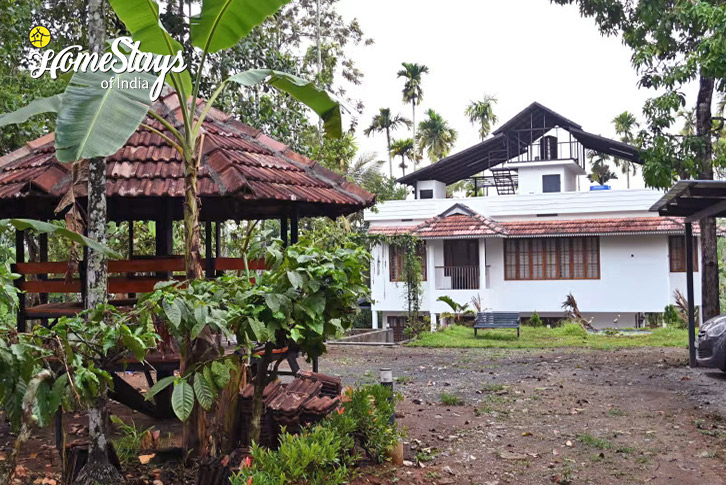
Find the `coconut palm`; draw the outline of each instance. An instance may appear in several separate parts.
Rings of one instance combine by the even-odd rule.
[[[613,123],[615,128],[616,133],[620,136],[621,141],[629,144],[633,144],[635,140],[635,135],[634,130],[639,126],[634,115],[628,111],[624,111],[613,119]],[[626,183],[627,188],[630,188],[630,183],[631,167],[634,176],[637,172],[637,166],[628,160],[614,158],[614,162],[622,171],[627,176]]]
[[[588,158],[591,164],[591,173],[587,177],[590,182],[597,183],[600,185],[604,185],[609,181],[618,178],[616,174],[610,170],[610,168],[607,164],[609,157],[606,155],[599,154],[593,151],[588,151]]]
[[[448,155],[457,140],[458,134],[456,130],[450,127],[446,121],[436,112],[432,109],[426,111],[428,118],[418,124],[419,132],[416,137],[416,141],[421,151],[425,150],[430,160],[434,162]]]
[[[493,110],[493,105],[497,103],[496,97],[489,95],[484,95],[483,99],[479,101],[472,100],[466,108],[465,110],[465,114],[473,125],[479,125],[479,135],[481,140],[484,140],[490,133],[492,125],[496,123],[498,119]]]
[[[412,122],[406,118],[400,115],[391,116],[391,112],[390,108],[379,108],[379,114],[374,116],[369,127],[364,130],[364,135],[369,136],[374,133],[386,132],[387,147],[389,162],[389,175],[393,178],[393,170],[391,150],[391,143],[390,132],[404,125],[411,128]]]
[[[412,106],[413,138],[416,139],[416,105],[422,101],[423,92],[421,87],[422,75],[429,72],[428,67],[422,64],[402,62],[404,69],[398,70],[397,77],[403,77],[405,80],[403,91],[403,99],[404,103],[410,103]]]
[[[411,138],[405,138],[407,139],[394,140],[391,144],[390,152],[392,156],[401,156],[401,163],[399,166],[402,170],[404,176],[407,165],[406,164],[406,159],[413,161],[416,165],[416,148],[414,140]]]

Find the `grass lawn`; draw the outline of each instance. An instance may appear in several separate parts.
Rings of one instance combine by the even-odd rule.
[[[521,336],[518,340],[515,329],[491,330],[479,330],[476,338],[472,327],[452,326],[436,333],[425,333],[407,345],[424,347],[461,348],[541,348],[576,347],[599,349],[613,349],[629,347],[686,347],[688,342],[687,329],[663,328],[653,329],[649,335],[634,335],[622,334],[612,335],[600,334],[596,335],[586,333],[578,324],[566,324],[561,327],[551,329],[521,326]]]

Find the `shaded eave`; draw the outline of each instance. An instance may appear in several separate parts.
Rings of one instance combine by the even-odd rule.
[[[683,180],[678,182],[659,200],[652,206],[650,210],[665,216],[672,216],[685,217],[690,223],[706,217],[726,217],[726,181],[712,180]]]

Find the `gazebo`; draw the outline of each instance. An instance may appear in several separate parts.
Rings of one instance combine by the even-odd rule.
[[[280,221],[282,242],[297,242],[299,218],[325,216],[333,218],[352,213],[373,205],[375,197],[342,176],[295,152],[280,142],[216,109],[211,109],[203,125],[202,157],[198,180],[198,189],[201,202],[200,220],[205,226],[205,268],[208,278],[221,271],[244,269],[243,259],[220,257],[220,222],[275,219]],[[129,236],[128,260],[109,262],[109,294],[125,294],[149,292],[156,282],[169,278],[173,272],[184,270],[183,257],[173,255],[172,222],[183,219],[184,183],[183,165],[179,153],[160,136],[140,127],[120,150],[107,159],[107,183],[108,221],[156,221],[156,257],[134,258],[133,233]],[[30,218],[48,221],[64,218],[54,210],[72,187],[72,167],[55,159],[54,134],[50,133],[0,158],[0,218]],[[77,312],[81,305],[47,303],[47,295],[54,293],[82,293],[82,270],[76,279],[52,277],[70,272],[67,262],[48,262],[47,237],[41,236],[39,243],[39,261],[26,262],[23,232],[16,232],[17,263],[13,270],[22,276],[15,283],[23,292],[41,294],[41,304],[29,308],[22,294],[18,314],[18,327],[24,330],[26,320],[55,318]],[[176,95],[166,95],[155,104],[155,110],[177,126],[182,120]],[[72,188],[85,207],[86,186],[81,183]],[[144,123],[162,131],[162,124],[148,116]]]
[[[342,176],[295,152],[287,146],[213,107],[203,123],[202,157],[198,177],[198,190],[201,203],[200,220],[205,226],[205,258],[203,263],[207,277],[214,277],[225,270],[245,270],[244,258],[220,257],[220,222],[247,220],[280,220],[282,243],[297,243],[299,218],[323,216],[332,218],[353,213],[373,205],[376,197]],[[110,302],[120,306],[132,304],[136,294],[152,291],[157,282],[167,280],[184,271],[184,257],[173,254],[173,222],[183,219],[184,171],[180,154],[159,135],[140,127],[121,149],[107,159],[106,188],[109,221],[156,221],[155,256],[134,256],[133,224],[129,224],[129,259],[108,261]],[[54,212],[64,196],[72,190],[85,208],[86,183],[73,183],[72,167],[55,159],[54,134],[50,133],[0,158],[0,218],[30,218],[47,221],[62,219],[65,214]],[[80,269],[71,267],[68,261],[48,261],[48,235],[40,235],[37,261],[26,261],[25,234],[16,231],[16,260],[12,270],[21,276],[14,282],[21,291],[18,313],[18,329],[24,331],[28,320],[46,321],[77,313],[83,308],[80,301],[50,303],[48,296],[54,294],[83,294],[83,261]],[[131,407],[153,415],[162,415],[117,376],[114,394],[126,391],[123,401]],[[153,109],[177,127],[182,119],[176,95],[161,97]],[[147,359],[157,371],[157,378],[170,373],[178,366],[178,356],[152,355]],[[152,385],[147,363],[126,362],[123,367],[128,370],[143,370]],[[164,132],[163,125],[148,116],[144,123]],[[26,294],[39,294],[39,304],[28,306]],[[252,262],[249,269],[264,269],[264,263]]]

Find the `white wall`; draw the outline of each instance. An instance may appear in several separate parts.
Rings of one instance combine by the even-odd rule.
[[[443,240],[427,240],[428,277],[423,286],[422,312],[442,313],[449,310],[448,305],[436,299],[445,294],[461,304],[470,304],[472,297],[481,296],[484,306],[495,311],[516,311],[527,317],[535,310],[542,316],[563,316],[561,305],[568,293],[572,293],[586,318],[594,317],[594,325],[601,327],[611,326],[617,317],[619,327],[633,327],[636,312],[662,312],[665,306],[673,301],[673,290],[678,287],[685,295],[685,273],[670,273],[668,257],[668,235],[641,235],[637,236],[600,236],[600,260],[601,278],[596,280],[549,280],[509,281],[504,279],[503,239],[496,238],[480,239],[480,290],[435,290],[434,267],[443,265]],[[372,278],[373,310],[388,312],[406,312],[404,284],[389,282],[387,249],[377,246],[373,251]],[[701,305],[700,271],[694,280],[695,304]]]

